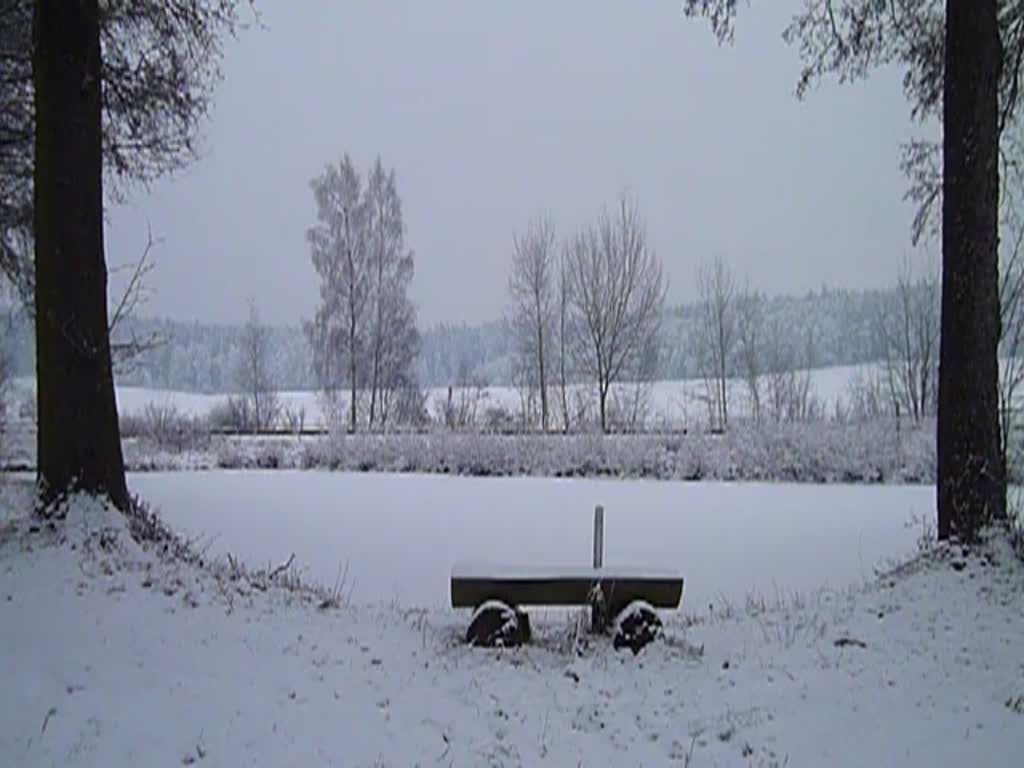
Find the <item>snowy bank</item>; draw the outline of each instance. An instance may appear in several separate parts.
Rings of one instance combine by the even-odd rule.
[[[348,766],[611,765],[773,766],[838,765],[1017,766],[1024,748],[1024,681],[1020,655],[1024,624],[1024,570],[998,540],[971,553],[944,547],[899,569],[865,590],[814,593],[777,604],[690,606],[691,615],[668,617],[666,637],[640,654],[616,653],[602,637],[579,643],[575,624],[563,614],[539,617],[534,645],[514,651],[490,652],[467,648],[459,641],[467,617],[447,611],[345,606],[320,610],[314,601],[281,585],[261,588],[199,564],[161,556],[133,542],[123,518],[92,502],[75,500],[65,521],[42,523],[20,515],[0,526],[0,751],[8,765],[344,765]]]

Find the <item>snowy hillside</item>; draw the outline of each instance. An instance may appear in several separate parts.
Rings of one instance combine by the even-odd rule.
[[[383,603],[320,608],[312,595],[287,589],[282,579],[165,559],[131,541],[125,519],[90,501],[73,500],[64,521],[42,524],[25,517],[23,493],[7,488],[0,537],[0,752],[10,766],[166,765],[528,766],[808,766],[1018,766],[1024,745],[1024,681],[1020,666],[1020,639],[1024,634],[1024,569],[997,540],[972,552],[946,547],[893,571],[868,587],[819,590],[809,582],[798,598],[707,604],[686,600],[684,615],[668,617],[665,637],[639,654],[615,653],[605,638],[580,638],[567,615],[541,616],[533,645],[514,651],[475,650],[460,643],[467,617],[449,610]]]

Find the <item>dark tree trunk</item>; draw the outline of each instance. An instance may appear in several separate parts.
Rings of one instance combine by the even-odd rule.
[[[602,382],[599,386],[599,410],[601,433],[608,433],[607,425],[606,408],[608,389],[609,389],[608,385]]]
[[[37,461],[42,503],[49,503],[66,491],[75,490],[108,495],[116,507],[129,508],[113,382],[106,301],[107,276],[104,257],[101,139],[101,64],[98,0],[35,0],[33,72],[36,122],[34,187],[35,285],[38,420]]]
[[[947,0],[944,96],[944,157],[942,239],[943,267],[938,426],[938,532],[940,539],[956,536],[970,540],[986,522],[1005,513],[1006,497],[1005,467],[1000,453],[997,348],[1000,328],[998,286],[998,153],[999,135],[997,86],[1001,59],[996,0]]]
[[[541,400],[541,422],[542,432],[546,433],[548,430],[548,399],[545,360],[545,354],[543,326],[543,316],[538,306],[538,327],[537,331],[538,341],[538,350],[539,380]]]

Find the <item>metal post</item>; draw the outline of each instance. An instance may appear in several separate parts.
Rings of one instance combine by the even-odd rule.
[[[595,574],[595,580],[591,593],[591,630],[596,633],[602,632],[606,629],[608,621],[607,608],[604,595],[600,587],[600,577]],[[594,515],[593,564],[595,570],[603,567],[604,515],[604,507],[597,504]]]

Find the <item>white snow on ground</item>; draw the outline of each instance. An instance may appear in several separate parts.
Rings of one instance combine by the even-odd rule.
[[[680,572],[686,580],[686,602],[696,609],[724,598],[740,602],[753,590],[769,597],[824,586],[841,587],[873,577],[876,565],[911,554],[920,531],[912,519],[934,514],[934,488],[927,486],[833,486],[516,478],[468,478],[289,471],[131,474],[129,487],[153,503],[173,526],[210,544],[210,554],[231,554],[257,564],[284,561],[292,552],[314,580],[331,583],[347,563],[354,599],[361,602],[394,601],[404,606],[433,607],[447,606],[449,576],[454,563],[469,560],[537,566],[589,566],[591,562],[594,505],[605,505],[605,565],[662,568]]]
[[[669,618],[665,638],[635,657],[596,637],[575,656],[573,628],[564,620],[535,622],[536,643],[523,649],[497,652],[467,648],[458,641],[467,617],[443,611],[352,606],[322,611],[278,588],[263,592],[244,579],[229,582],[181,563],[164,563],[129,540],[122,519],[92,502],[75,500],[66,522],[35,531],[24,517],[0,526],[0,754],[10,766],[260,765],[422,766],[716,766],[1020,766],[1024,740],[1022,660],[1024,570],[996,543],[986,550],[993,561],[946,550],[865,590],[817,593],[795,603]],[[793,553],[816,543],[805,538],[791,543]]]
[[[692,426],[706,423],[708,413],[705,400],[706,387],[701,379],[656,381],[650,385],[650,418],[655,423],[667,423],[679,426]],[[184,415],[204,418],[216,406],[225,402],[227,394],[206,394],[128,386],[116,386],[116,395],[120,414],[141,414],[148,405],[173,406]],[[856,365],[816,369],[811,372],[811,388],[830,414],[835,403],[848,399],[850,382],[873,369],[873,365]],[[326,425],[319,393],[312,391],[285,391],[279,393],[282,406],[296,413],[301,409],[305,414],[305,424],[312,427]],[[481,389],[483,399],[479,406],[480,416],[489,407],[502,407],[514,413],[521,407],[520,393],[512,386],[491,386]],[[730,380],[731,410],[733,417],[742,418],[747,415],[745,385],[739,380]],[[14,404],[34,394],[35,382],[33,377],[19,377],[13,381],[11,399]],[[434,387],[426,390],[428,409],[436,415],[447,396],[447,387]],[[455,387],[454,392],[457,398],[462,390]]]

